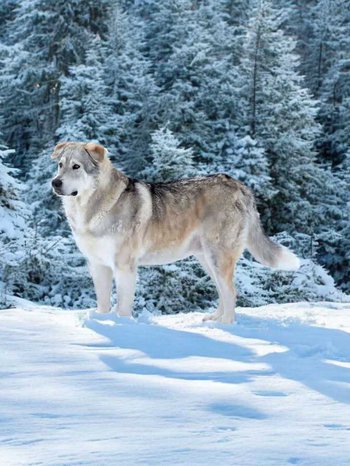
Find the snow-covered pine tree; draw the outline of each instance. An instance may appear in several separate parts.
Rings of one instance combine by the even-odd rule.
[[[206,173],[215,169],[215,158],[224,152],[231,143],[226,136],[232,129],[233,116],[235,112],[234,83],[236,78],[233,55],[235,50],[234,43],[235,37],[233,28],[228,24],[225,8],[220,2],[193,3],[187,0],[178,0],[174,2],[161,2],[150,9],[146,35],[148,39],[146,51],[152,63],[157,84],[161,90],[157,110],[158,127],[167,126],[184,145],[193,149],[195,162],[199,172]]]
[[[328,72],[323,82],[320,109],[318,116],[323,125],[324,131],[318,143],[320,157],[334,168],[345,160],[350,143],[350,58],[345,56],[337,61]],[[350,48],[350,39],[348,46]]]
[[[8,24],[13,20],[15,16],[15,12],[18,0],[3,0],[0,4],[0,42],[7,43]]]
[[[301,2],[297,0],[289,0],[291,6],[286,23],[287,31],[297,38],[297,50],[301,58],[299,69],[301,74],[305,76],[305,83],[315,97],[319,99],[319,108],[318,121],[324,126],[317,143],[318,157],[334,166],[342,162],[346,153],[349,142],[347,138],[348,114],[349,103],[347,101],[349,94],[349,60],[348,51],[350,47],[350,41],[348,32],[350,27],[350,15],[349,4],[347,0],[324,0]],[[287,1],[277,0],[277,4],[281,7],[285,7]]]
[[[317,110],[316,103],[303,86],[303,78],[297,73],[298,59],[294,52],[295,41],[283,33],[281,25],[284,19],[284,12],[275,10],[269,2],[264,0],[252,13],[248,27],[244,54],[241,64],[241,92],[240,99],[242,120],[241,126],[249,129],[250,135],[264,147],[268,161],[272,185],[276,192],[269,202],[264,214],[265,223],[269,217],[273,220],[268,227],[274,231],[290,229],[312,233],[317,223],[316,205],[321,189],[322,171],[316,166],[314,145],[320,129],[315,120]]]
[[[308,44],[309,55],[306,59],[308,70],[309,85],[312,92],[316,97],[320,97],[321,89],[325,76],[335,60],[334,52],[337,45],[337,34],[339,26],[339,18],[337,11],[339,3],[344,3],[343,0],[318,0],[311,9],[310,14],[312,21],[312,28],[311,37]]]
[[[229,24],[235,27],[235,34],[239,35],[243,35],[244,28],[249,20],[249,14],[251,10],[254,0],[220,0],[219,2],[215,2],[220,4],[223,12],[227,14],[227,20]]]
[[[60,211],[60,202],[52,195],[50,184],[54,166],[50,161],[49,155],[56,141],[55,132],[60,121],[60,87],[71,66],[84,63],[86,52],[93,39],[103,37],[106,30],[106,17],[108,2],[103,0],[97,6],[96,2],[76,0],[69,2],[46,0],[30,0],[19,3],[15,16],[9,24],[6,46],[3,50],[5,72],[2,76],[0,94],[3,103],[1,116],[5,124],[5,135],[8,140],[16,140],[19,145],[16,165],[25,168],[31,166],[26,192],[31,208],[30,225],[34,234],[26,240],[30,253],[25,262],[31,270],[25,293],[27,297],[59,303],[70,306],[84,298],[85,294],[81,293],[84,281],[88,280],[86,268],[82,268],[82,258],[75,253],[76,249],[69,237],[67,226],[63,216]],[[96,102],[99,109],[103,98]]]
[[[91,34],[103,34],[105,28],[104,24],[107,8],[105,0],[97,4],[92,0],[76,0],[69,2],[62,0],[28,0],[18,3],[12,21],[8,21],[6,46],[1,49],[3,71],[0,83],[0,96],[2,104],[0,114],[4,122],[4,137],[8,144],[16,149],[16,166],[30,166],[30,159],[35,157],[52,138],[59,121],[59,100],[60,78],[66,74],[71,65],[82,63]]]
[[[104,78],[105,76],[103,51],[101,41],[98,37],[90,40],[86,57],[83,64],[70,67],[69,74],[61,79],[60,96],[60,125],[56,131],[59,140],[96,141],[107,146],[111,144],[116,132],[116,119],[112,111],[113,110],[111,101],[107,97],[107,88]]]
[[[20,194],[23,189],[22,183],[15,178],[15,174],[19,171],[9,167],[7,162],[11,156],[12,158],[15,151],[8,149],[5,145],[0,145],[0,210],[1,224],[0,226],[2,238],[2,244],[6,243],[5,238],[9,240],[20,237],[23,233],[25,226],[24,204],[20,198]]]
[[[150,135],[156,127],[155,119],[157,115],[156,104],[156,97],[159,91],[151,74],[150,64],[142,52],[144,45],[144,25],[138,17],[126,11],[118,0],[113,6],[108,23],[108,31],[107,38],[104,44],[104,78],[107,90],[106,101],[110,104],[115,130],[115,134],[110,146],[111,157],[132,176],[138,176],[140,171],[147,165],[146,158],[149,153]]]
[[[319,262],[327,268],[332,274],[336,282],[345,292],[349,293],[350,289],[350,217],[349,213],[350,203],[350,152],[348,152],[342,164],[340,164],[330,173],[329,177],[335,180],[337,190],[327,197],[323,197],[323,202],[327,204],[327,223],[318,235],[319,246],[318,255]]]
[[[310,235],[310,248],[306,255],[316,258],[316,252],[318,247],[318,256],[324,265],[331,267],[328,254],[322,259],[325,249],[337,251],[337,268],[344,259],[344,251],[340,253],[339,234],[334,235],[345,207],[343,185],[327,168],[319,164],[316,158],[315,144],[319,139],[319,126],[316,122],[316,103],[304,87],[303,80],[297,72],[299,62],[294,53],[295,42],[283,33],[280,26],[285,22],[286,14],[283,10],[275,11],[268,2],[262,2],[252,18],[247,36],[246,54],[242,61],[242,77],[249,85],[243,83],[240,101],[242,103],[243,127],[248,125],[250,132],[263,146],[267,154],[272,185],[277,193],[262,207],[263,219],[271,232],[285,230],[296,233],[298,238],[302,232]],[[246,95],[250,97],[248,102],[244,100]]]
[[[1,220],[0,225],[0,307],[8,305],[6,294],[13,293],[16,282],[16,271],[19,263],[23,261],[24,257],[24,252],[26,221],[25,205],[21,199],[21,195],[23,187],[21,182],[15,178],[17,170],[10,168],[6,162],[13,156],[14,151],[1,144],[0,147],[0,216]]]
[[[233,132],[231,135],[231,146],[227,148],[225,155],[217,165],[218,171],[224,172],[241,181],[252,189],[259,203],[267,203],[274,193],[269,172],[269,168],[265,151],[262,144],[251,138],[249,134],[242,136]]]
[[[343,0],[334,0],[329,7],[331,13],[328,17],[327,34],[319,46],[323,53],[322,66],[318,78],[318,93],[320,101],[319,121],[323,124],[324,132],[318,143],[321,158],[334,166],[342,163],[346,156],[350,143],[350,58],[349,54],[350,46],[350,15],[349,4]]]
[[[171,181],[176,179],[189,177],[195,175],[195,170],[193,164],[193,152],[191,148],[187,149],[181,147],[180,142],[168,128],[162,128],[152,133],[152,142],[150,146],[151,154],[149,163],[140,174],[140,176],[148,181],[153,181],[164,182]]]

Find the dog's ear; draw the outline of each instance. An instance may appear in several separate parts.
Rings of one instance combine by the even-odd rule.
[[[102,162],[104,158],[107,154],[107,149],[106,149],[101,145],[96,143],[90,142],[86,144],[85,144],[84,148],[91,157],[97,162]]]
[[[52,159],[57,159],[62,152],[62,151],[66,144],[69,144],[66,142],[61,142],[55,146],[54,151],[51,156]]]

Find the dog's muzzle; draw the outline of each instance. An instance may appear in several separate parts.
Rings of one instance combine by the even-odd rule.
[[[55,193],[62,196],[63,195],[64,195],[61,188],[62,188],[63,183],[61,179],[59,178],[54,178],[52,181],[52,186]],[[71,193],[72,196],[77,196],[78,192],[76,190]]]
[[[56,194],[61,195],[63,194],[61,190],[62,184],[63,184],[62,180],[58,178],[54,178],[52,181],[52,185],[53,189]]]
[[[61,179],[57,178],[54,178],[52,181],[52,185],[54,189],[61,188],[62,184],[63,184]]]

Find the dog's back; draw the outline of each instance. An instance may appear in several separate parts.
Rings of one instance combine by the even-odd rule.
[[[241,250],[247,247],[254,257],[260,262],[268,266],[287,270],[291,270],[298,267],[298,259],[286,249],[270,240],[263,231],[252,192],[245,185],[225,174],[213,175],[179,180],[167,183],[156,183],[146,184],[151,196],[152,206],[152,214],[148,228],[149,242],[153,251],[159,249],[182,244],[194,233],[204,242],[216,244],[218,248],[229,250]]]

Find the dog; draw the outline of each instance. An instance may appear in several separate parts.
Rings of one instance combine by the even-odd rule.
[[[61,142],[55,148],[52,156],[58,163],[58,172],[51,182],[54,193],[62,198],[65,213],[78,247],[87,260],[97,296],[97,311],[103,313],[110,312],[110,305],[113,276],[117,284],[117,313],[121,316],[132,316],[137,266],[156,265],[177,261],[189,256],[195,256],[207,274],[214,280],[219,296],[219,308],[204,319],[230,324],[234,321],[236,296],[233,280],[236,263],[245,248],[263,265],[284,270],[298,270],[300,261],[295,254],[288,249],[274,242],[266,236],[261,225],[253,194],[245,185],[225,174],[218,174],[179,180],[165,183],[149,183],[132,179],[113,167],[106,150],[102,145],[92,142]]]

